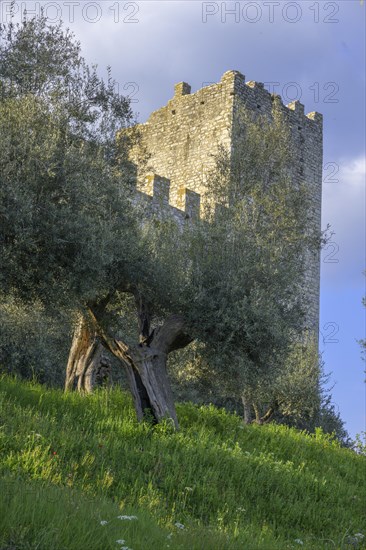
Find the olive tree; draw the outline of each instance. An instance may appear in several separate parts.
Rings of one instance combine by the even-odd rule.
[[[136,301],[144,334],[138,345],[109,339],[109,345],[122,360],[135,366],[151,399],[161,403],[160,410],[177,422],[166,372],[167,356],[195,340],[211,374],[230,395],[242,397],[259,423],[268,421],[278,408],[287,413],[301,395],[303,411],[315,400],[318,389],[318,367],[316,350],[302,342],[308,303],[303,289],[307,253],[319,251],[322,235],[310,232],[308,222],[310,200],[306,184],[295,187],[290,177],[292,157],[291,141],[275,101],[272,119],[262,118],[253,119],[244,111],[234,153],[221,149],[209,181],[204,218],[175,229],[168,213],[152,217],[144,222],[146,236],[145,249],[153,260],[154,272],[139,287],[140,296]],[[304,378],[309,378],[305,391]],[[158,287],[152,283],[159,279]]]
[[[134,187],[134,174],[127,160],[128,143],[114,140],[116,129],[131,124],[132,116],[128,100],[118,94],[109,70],[107,82],[100,78],[95,67],[90,68],[81,56],[80,47],[71,34],[60,25],[50,26],[44,16],[16,26],[1,26],[0,65],[0,238],[1,260],[0,289],[3,294],[13,295],[18,303],[42,302],[50,312],[66,308],[79,323],[88,304],[95,303],[130,278],[138,262],[138,226],[131,207],[131,197]]]
[[[286,372],[287,381],[291,371],[289,359],[296,342],[303,340],[308,304],[304,282],[307,254],[318,252],[323,236],[309,229],[310,198],[307,183],[295,185],[291,178],[292,144],[277,98],[273,103],[272,118],[260,117],[255,118],[245,111],[240,114],[241,119],[235,141],[237,145],[233,152],[221,151],[209,182],[206,218],[211,223],[202,222],[191,231],[191,267],[194,296],[187,312],[193,331],[204,343],[207,360],[230,395],[240,395],[244,401],[244,410],[252,409],[258,422],[269,420],[278,406]],[[317,352],[313,350],[313,357],[308,367],[316,376]],[[258,402],[263,403],[264,396],[269,408],[261,413]]]
[[[145,305],[152,295],[157,305],[162,295],[158,264],[159,258],[140,220],[142,213],[134,204],[134,168],[128,161],[128,146],[135,137],[133,132],[115,139],[116,130],[127,126],[133,121],[128,101],[117,93],[110,75],[106,84],[97,74],[96,69],[88,67],[73,36],[60,25],[50,26],[44,16],[16,26],[1,27],[0,68],[0,129],[1,211],[0,241],[2,264],[0,284],[1,292],[10,294],[23,303],[41,302],[49,310],[67,309],[73,317],[75,328],[67,366],[65,388],[72,389],[77,377],[79,389],[90,390],[95,370],[102,358],[102,345],[111,351],[125,366],[139,419],[147,407],[157,421],[167,414],[174,418],[174,407],[164,364],[151,354],[148,345],[151,341],[149,314]],[[139,325],[137,343],[127,350],[111,331],[111,319],[121,307],[125,295],[134,298]],[[171,349],[181,345],[180,333],[181,317],[173,314],[155,334],[154,346],[161,350],[160,358]]]

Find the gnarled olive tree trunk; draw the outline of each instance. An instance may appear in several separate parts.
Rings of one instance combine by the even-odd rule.
[[[76,384],[77,391],[83,391],[90,394],[96,385],[107,379],[111,381],[111,367],[110,362],[105,355],[105,350],[90,320],[79,314],[79,318],[74,333],[66,370],[65,391],[72,390]]]
[[[163,324],[152,332],[147,339],[134,346],[129,346],[120,340],[111,337],[100,328],[100,337],[106,346],[122,363],[126,369],[138,419],[143,418],[146,407],[157,423],[165,418],[171,418],[175,427],[179,427],[170,383],[167,372],[167,358],[169,353],[186,346],[193,340],[185,332],[185,321],[182,315],[171,315]],[[97,319],[91,311],[91,315],[97,324]]]

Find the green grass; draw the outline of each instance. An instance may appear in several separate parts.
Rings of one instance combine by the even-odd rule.
[[[365,506],[365,458],[339,446],[320,431],[314,437],[283,426],[243,426],[240,418],[213,407],[197,407],[191,404],[178,405],[178,414],[182,430],[175,434],[168,422],[155,427],[145,423],[137,424],[129,396],[118,390],[98,392],[90,396],[67,394],[3,376],[0,380],[0,549],[79,550],[118,550],[122,545],[134,550],[175,549],[266,549],[270,550],[340,548],[366,548],[365,539],[355,537],[356,532],[366,535]],[[117,519],[120,514],[138,516],[136,520]],[[174,526],[178,521],[185,529]]]

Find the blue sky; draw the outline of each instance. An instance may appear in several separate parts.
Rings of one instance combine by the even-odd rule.
[[[145,121],[150,112],[162,106],[172,97],[174,84],[183,80],[190,83],[194,92],[207,83],[219,81],[225,70],[236,69],[243,73],[247,79],[260,81],[282,95],[285,103],[299,98],[305,106],[305,112],[318,111],[324,115],[324,170],[322,226],[330,223],[334,232],[333,243],[322,254],[321,277],[321,329],[320,346],[327,372],[332,372],[331,378],[333,399],[351,435],[365,430],[365,364],[360,357],[360,349],[356,340],[365,336],[365,312],[360,302],[365,290],[365,201],[365,4],[362,0],[328,1],[248,1],[236,2],[166,1],[122,2],[106,0],[95,2],[81,1],[15,2],[16,8],[22,11],[26,5],[30,15],[45,6],[49,17],[55,20],[61,17],[82,43],[83,53],[89,62],[96,62],[102,71],[109,64],[121,90],[132,96],[134,110],[139,112],[139,121]],[[10,1],[1,0],[1,20],[6,22]]]

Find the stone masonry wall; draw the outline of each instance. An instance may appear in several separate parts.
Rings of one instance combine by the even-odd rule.
[[[150,200],[157,211],[163,203],[168,208],[180,224],[185,219],[199,215],[200,207],[205,199],[206,180],[210,171],[215,166],[215,157],[221,144],[231,152],[235,146],[234,133],[237,122],[236,115],[244,105],[253,112],[271,116],[272,104],[274,96],[265,89],[262,83],[250,81],[245,83],[245,77],[237,71],[227,71],[222,77],[219,83],[207,86],[192,94],[190,86],[183,82],[176,85],[174,97],[162,108],[152,113],[146,123],[138,125],[141,141],[131,152],[131,161],[137,165],[137,175],[140,200]],[[322,153],[322,115],[316,112],[305,115],[303,105],[297,101],[282,107],[290,129],[296,154],[292,164],[292,177],[294,184],[304,182],[311,188],[312,204],[310,223],[320,231],[321,217]],[[320,254],[311,255],[305,251],[307,266],[306,279],[303,284],[311,303],[306,325],[318,335],[319,315]],[[142,172],[138,161],[142,144],[150,155],[147,172]]]
[[[175,85],[175,94],[166,106],[152,113],[146,123],[138,126],[141,134],[141,139],[151,156],[150,163],[151,171],[161,176],[169,179],[171,184],[169,201],[171,205],[180,208],[184,207],[186,190],[188,189],[204,197],[205,183],[208,173],[215,165],[214,156],[218,151],[219,144],[230,147],[231,141],[233,98],[230,94],[231,88],[224,80],[217,84],[211,85],[191,94],[189,85],[185,83]],[[140,174],[140,190],[145,192],[144,179]],[[137,159],[137,150],[135,158],[132,152],[132,160]]]
[[[311,189],[312,210],[309,214],[311,226],[320,232],[321,226],[322,163],[323,159],[323,118],[321,114],[314,112],[305,115],[303,106],[298,100],[286,106],[281,104],[282,110],[291,132],[294,149],[296,157],[292,159],[292,178],[294,185],[304,183]],[[268,92],[262,83],[252,81],[246,82],[243,75],[235,71],[231,71],[223,76],[232,81],[234,95],[233,118],[235,126],[235,116],[243,105],[251,111],[271,116],[274,95]],[[310,304],[307,322],[307,326],[318,335],[319,327],[320,266],[320,253],[314,254],[304,251],[307,267],[304,285]]]

